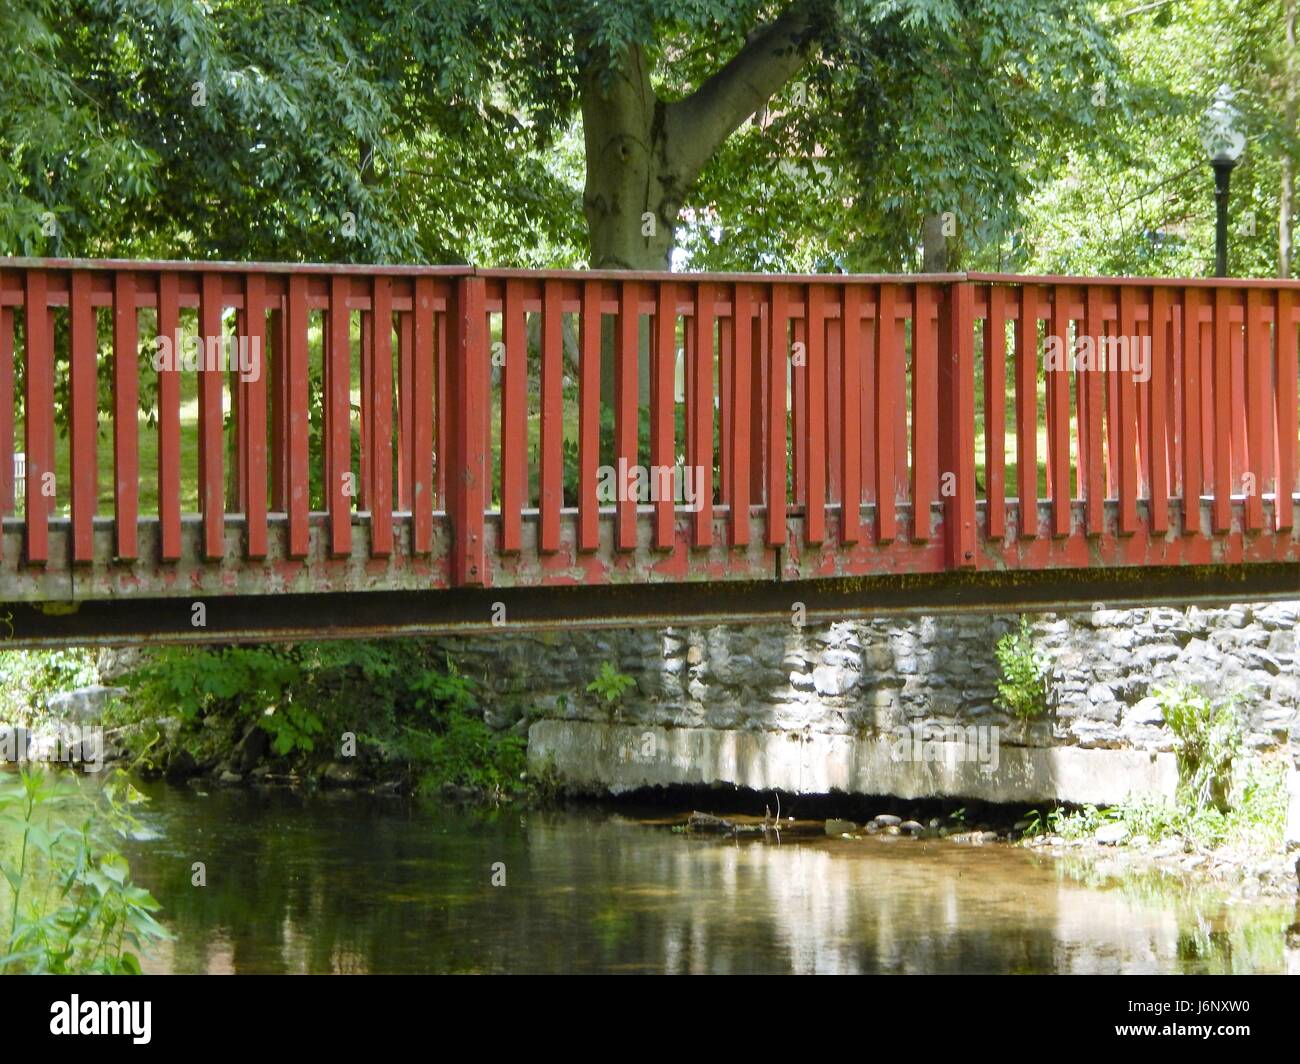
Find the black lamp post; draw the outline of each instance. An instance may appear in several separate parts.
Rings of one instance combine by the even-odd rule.
[[[1202,141],[1215,174],[1216,236],[1215,277],[1225,277],[1228,273],[1228,203],[1231,172],[1239,160],[1245,147],[1245,139],[1237,125],[1240,114],[1232,104],[1233,92],[1224,84],[1218,90],[1204,118]]]

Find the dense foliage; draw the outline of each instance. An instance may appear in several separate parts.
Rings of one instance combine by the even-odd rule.
[[[1206,272],[1212,248],[1213,195],[1198,134],[1201,114],[1220,83],[1235,88],[1249,147],[1234,177],[1235,271],[1278,272],[1280,212],[1297,158],[1295,0],[1201,0],[1136,5],[1129,0],[667,0],[619,4],[475,0],[267,3],[262,0],[10,0],[0,33],[0,251],[25,253],[332,260],[477,261],[495,265],[571,265],[603,255],[597,214],[610,211],[640,224],[646,209],[676,233],[681,264],[742,269],[916,269],[926,220],[945,219],[944,253],[951,265],[1087,272]],[[641,133],[657,138],[678,119],[690,136],[658,140],[647,173],[664,187],[634,195],[619,168]],[[623,126],[593,127],[619,84],[640,78],[652,100]],[[778,23],[801,58],[794,66],[755,46]]]
[[[83,649],[69,648],[44,652],[0,651],[0,719],[9,722],[29,721],[43,710],[49,695],[96,683],[94,653]]]
[[[395,640],[378,642],[307,643],[281,647],[163,648],[149,655],[125,680],[129,694],[117,711],[119,723],[129,724],[131,750],[141,768],[180,773],[217,768],[233,754],[257,760],[260,732],[280,772],[310,776],[328,762],[350,762],[394,776],[404,774],[413,786],[428,789],[446,784],[471,788],[488,796],[508,796],[524,789],[524,737],[491,731],[478,712],[474,681],[419,641]]]

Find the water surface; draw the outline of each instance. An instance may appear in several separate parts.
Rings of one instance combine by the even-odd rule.
[[[932,842],[795,838],[745,840],[685,837],[626,812],[469,810],[367,796],[214,790],[207,795],[159,784],[144,787],[153,799],[142,816],[142,837],[127,846],[135,879],[153,890],[176,937],[144,959],[147,972],[275,973],[460,972],[932,973],[1271,972],[1285,971],[1284,928],[1297,917],[1290,904],[1236,905],[1208,892],[1110,879],[1022,849]],[[191,886],[193,862],[205,864],[207,886]]]

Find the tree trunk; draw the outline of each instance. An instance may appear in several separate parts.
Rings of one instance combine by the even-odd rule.
[[[581,88],[586,168],[584,203],[593,269],[670,271],[676,228],[684,199],[705,165],[725,140],[804,64],[812,13],[824,0],[794,0],[775,21],[756,30],[733,58],[684,100],[668,103],[658,100],[651,82],[649,62],[642,46],[631,46],[614,70],[590,63]],[[614,320],[602,321],[602,401],[612,405],[615,396]],[[648,322],[642,322],[639,348],[639,402],[645,404],[649,396]]]
[[[740,51],[685,99],[666,104],[655,96],[644,48],[631,46],[614,70],[590,63],[581,88],[586,164],[584,199],[593,269],[669,270],[675,232],[683,201],[703,169],[725,140],[804,65],[814,16],[827,0],[793,0],[776,20],[754,31]]]
[[[600,269],[669,270],[674,231],[680,208],[680,193],[669,195],[670,174],[663,125],[663,107],[651,87],[647,60],[642,49],[636,46],[628,51],[625,63],[605,80],[598,71],[589,74],[581,94],[587,167],[584,200],[591,250],[591,267]]]
[[[922,223],[922,251],[923,255],[922,272],[929,273],[943,273],[949,271],[949,252],[947,238],[943,232],[943,219],[941,214],[932,213],[925,216]]]

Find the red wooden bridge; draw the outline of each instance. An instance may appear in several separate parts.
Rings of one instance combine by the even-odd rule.
[[[666,274],[413,267],[0,259],[0,634],[15,644],[453,630],[498,624],[555,625],[788,617],[797,601],[810,619],[905,609],[1041,607],[1094,602],[1300,597],[1297,359],[1300,282],[977,275],[817,276]],[[651,497],[626,489],[603,502],[601,478],[640,467]],[[698,506],[683,508],[665,469],[694,485]]]

